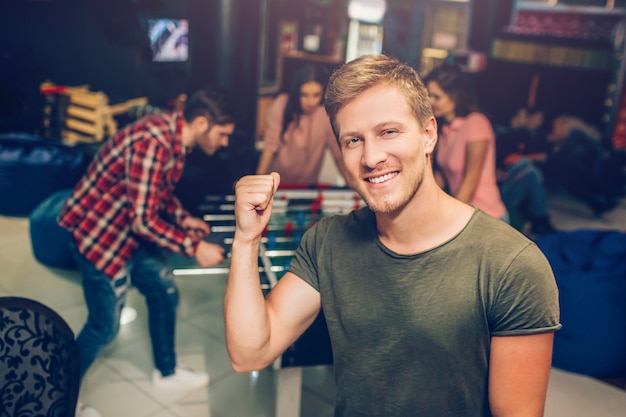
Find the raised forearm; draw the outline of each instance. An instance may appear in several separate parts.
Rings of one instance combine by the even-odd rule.
[[[258,266],[258,251],[263,231],[270,219],[273,196],[280,182],[279,174],[274,173],[270,175],[256,175],[243,177],[235,184],[235,208],[236,228],[231,253],[231,266],[227,283],[224,302],[225,314],[225,330],[227,347],[233,368],[237,371],[242,372],[261,369],[274,359],[269,355],[270,323],[266,301],[261,290]]]
[[[258,242],[242,242],[235,239],[232,246],[231,257],[231,266],[226,287],[224,302],[225,332],[227,347],[233,369],[239,372],[243,372],[261,369],[267,366],[274,358],[268,358],[267,352],[269,347],[270,327],[266,306],[265,299],[260,286],[260,278],[258,268]]]
[[[465,177],[455,197],[459,200],[467,203],[471,202],[475,192],[478,182],[478,178],[472,177]]]

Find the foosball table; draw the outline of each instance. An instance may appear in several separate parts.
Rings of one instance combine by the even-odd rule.
[[[356,192],[346,188],[324,187],[306,188],[281,185],[274,197],[271,218],[263,233],[259,250],[259,271],[261,279],[260,286],[266,295],[289,268],[289,263],[297,248],[304,232],[325,216],[347,213],[365,206],[364,202]],[[322,310],[307,331],[274,362],[273,369],[278,372],[276,399],[276,417],[292,417],[300,415],[300,406],[303,366],[333,365],[330,341],[323,312]],[[211,232],[209,236],[211,242],[221,244],[225,249],[229,260],[235,227],[234,195],[208,195],[199,207],[199,211],[210,226]],[[220,266],[207,268],[190,265],[174,268],[172,274],[179,277],[193,275],[227,275],[229,270],[228,260]]]

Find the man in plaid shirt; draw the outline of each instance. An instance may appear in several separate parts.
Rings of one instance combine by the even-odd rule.
[[[204,241],[202,237],[209,233],[209,226],[201,219],[192,217],[172,193],[183,172],[186,152],[196,146],[209,155],[226,146],[235,126],[233,115],[224,94],[212,89],[198,91],[186,101],[184,110],[149,115],[128,126],[104,143],[63,207],[58,219],[60,225],[70,231],[74,238],[89,318],[77,338],[80,355],[81,379],[102,348],[113,340],[119,329],[120,314],[128,288],[132,284],[145,296],[149,312],[149,324],[155,368],[151,379],[157,387],[196,387],[208,384],[208,375],[191,371],[176,365],[174,342],[178,291],[171,277],[164,272],[166,267],[165,252],[171,251],[195,258],[202,267],[217,265],[224,260],[224,251],[221,246]]]

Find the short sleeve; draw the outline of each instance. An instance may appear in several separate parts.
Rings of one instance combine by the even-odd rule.
[[[291,272],[309,284],[318,291],[320,291],[320,286],[318,277],[317,258],[320,248],[321,237],[325,234],[324,230],[328,230],[324,227],[328,219],[323,219],[304,233],[299,246],[290,263],[289,270]]]
[[[551,268],[547,259],[535,244],[529,244],[513,260],[498,283],[489,311],[489,319],[492,336],[502,336],[531,334],[557,330],[561,327],[557,285]]]
[[[471,113],[466,119],[463,130],[467,136],[467,142],[480,141],[482,140],[495,141],[495,135],[491,123],[487,117],[480,113]]]

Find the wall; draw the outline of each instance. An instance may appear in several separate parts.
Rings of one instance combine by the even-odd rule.
[[[3,12],[0,16],[0,33],[3,40],[0,45],[0,90],[2,99],[1,112],[15,114],[19,119],[11,122],[23,130],[28,130],[39,121],[39,84],[46,79],[61,85],[79,85],[88,84],[92,90],[101,91],[107,94],[112,102],[139,96],[147,96],[151,104],[162,105],[170,98],[186,90],[191,62],[183,63],[152,63],[147,34],[147,18],[152,17],[186,17],[186,3],[173,1],[89,0],[53,0],[49,1],[13,1],[3,8]]]
[[[613,117],[623,78],[623,52],[624,14],[624,10],[603,10],[592,12],[588,9],[521,9],[516,12],[510,26],[496,34],[491,44],[491,58],[486,71],[480,75],[479,91],[483,92],[483,102],[493,113],[494,118],[500,123],[507,124],[511,117],[519,108],[527,106],[532,78],[538,81],[533,107],[544,112],[549,129],[551,119],[564,113],[579,117],[599,128],[608,139],[613,126]]]
[[[182,92],[189,92],[210,83],[220,85],[231,91],[238,104],[239,117],[231,147],[213,158],[202,158],[197,151],[188,163],[189,173],[185,178],[191,192],[202,193],[231,187],[232,179],[250,171],[256,163],[253,151],[256,119],[258,37],[260,0],[11,0],[3,3],[0,20],[0,132],[15,131],[41,133],[43,98],[39,92],[39,85],[47,79],[59,85],[89,85],[91,90],[105,92],[113,103],[140,96],[147,96],[151,105],[166,106],[169,100]],[[190,55],[189,60],[183,63],[153,63],[148,38],[148,18],[188,18]],[[198,190],[199,182],[205,187]]]

